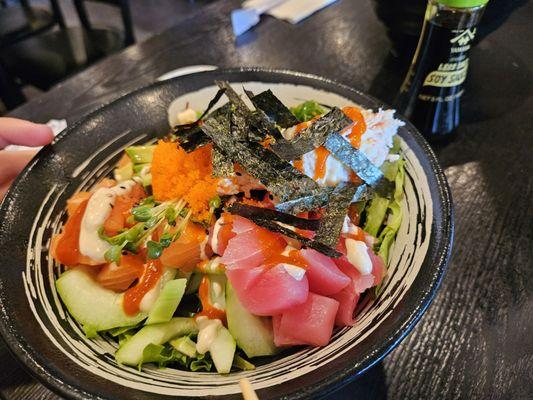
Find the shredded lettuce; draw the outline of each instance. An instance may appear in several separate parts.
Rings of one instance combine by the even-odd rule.
[[[365,210],[366,221],[363,229],[368,233],[378,239],[375,246],[376,252],[383,260],[387,264],[390,248],[400,227],[403,215],[400,205],[403,195],[403,186],[405,177],[404,162],[402,156],[394,162],[386,161],[381,168],[386,178],[395,182],[395,190],[391,200],[378,196],[371,199]],[[399,141],[395,140],[391,154],[396,154],[400,151],[399,146]]]
[[[383,224],[387,211],[389,203],[389,199],[382,197],[376,195],[376,196],[371,199],[366,209],[366,221],[363,230],[372,236],[377,237],[380,228]]]
[[[170,347],[166,346],[153,344],[149,344],[144,348],[141,361],[138,366],[139,370],[141,370],[143,364],[148,363],[156,363],[161,369],[170,363],[177,363],[185,367],[187,366],[187,356]]]
[[[190,362],[189,368],[192,372],[201,371],[203,371],[202,370],[207,372],[211,371],[213,364],[213,362],[207,352],[206,354],[202,355],[198,355],[195,359]]]
[[[149,363],[153,363],[157,364],[159,368],[163,368],[171,364],[177,365],[190,370],[194,372],[202,370],[208,372],[212,370],[213,362],[208,354],[200,354],[193,358],[189,357],[176,349],[169,345],[164,345],[148,344],[143,351],[142,359],[138,366],[139,370],[141,369],[143,364]]]
[[[304,122],[310,120],[316,116],[324,114],[324,109],[315,101],[311,100],[303,103],[295,107],[291,107],[290,110],[300,121]]]
[[[398,169],[395,178],[395,190],[394,195],[388,206],[388,211],[389,213],[386,224],[378,238],[378,243],[379,247],[378,254],[386,264],[388,260],[390,248],[399,229],[402,221],[403,215],[400,205],[400,203],[403,197],[403,186],[405,177],[404,160],[402,159],[397,161],[398,165]]]

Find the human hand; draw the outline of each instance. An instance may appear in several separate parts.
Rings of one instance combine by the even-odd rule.
[[[13,152],[2,150],[9,145],[12,144],[34,147],[46,145],[52,141],[54,137],[52,131],[48,126],[18,119],[5,117],[0,119],[0,201],[2,200],[8,188],[16,177],[37,152],[35,151],[13,151]]]

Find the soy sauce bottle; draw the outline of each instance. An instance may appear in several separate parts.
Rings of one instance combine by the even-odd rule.
[[[431,143],[446,143],[455,137],[460,120],[460,99],[464,92],[464,83],[467,75],[469,59],[469,51],[476,33],[476,27],[480,20],[488,0],[428,0],[422,31],[412,63],[395,102],[396,109],[410,119],[413,123]]]

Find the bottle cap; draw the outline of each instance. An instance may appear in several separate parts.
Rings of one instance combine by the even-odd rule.
[[[439,3],[446,6],[457,8],[465,8],[481,6],[486,4],[490,0],[435,0]]]

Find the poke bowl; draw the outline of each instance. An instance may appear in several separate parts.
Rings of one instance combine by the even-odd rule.
[[[131,93],[95,111],[61,133],[51,145],[44,148],[16,180],[0,207],[0,297],[1,301],[0,330],[10,350],[39,380],[64,397],[84,399],[241,398],[240,379],[247,378],[261,399],[278,398],[296,399],[323,396],[351,381],[388,354],[413,327],[433,299],[444,273],[454,237],[452,203],[446,180],[431,149],[413,126],[376,99],[328,79],[289,71],[243,68],[204,72],[157,83]],[[139,296],[139,287],[148,282],[146,266],[140,275],[118,280],[114,274],[121,266],[136,265],[132,257],[140,257],[152,270],[171,271],[170,279],[157,278],[157,297],[149,303],[146,294],[156,291],[151,286]],[[306,155],[324,145],[335,160],[324,162],[326,172],[306,171]],[[198,229],[198,246],[169,254],[184,238],[191,223]],[[103,207],[109,208],[98,226],[86,232],[89,210]],[[354,133],[358,118],[363,118],[356,150],[340,148]],[[364,134],[373,130],[387,139],[383,150],[372,145],[378,139]],[[75,242],[68,239],[75,215],[79,215]],[[131,200],[126,213],[118,214],[119,198]],[[106,225],[115,213],[121,225],[115,229]],[[220,232],[229,224],[230,234],[221,242]],[[272,128],[274,139],[256,134]],[[96,196],[114,198],[94,205]],[[131,201],[134,186],[143,194]],[[213,181],[219,168],[229,172]],[[173,268],[173,264],[192,264],[189,268]],[[232,176],[221,192],[221,180]],[[393,177],[385,166],[395,166]],[[217,162],[215,152],[226,156]],[[272,124],[256,130],[265,121]],[[328,271],[316,274],[319,267]]]

